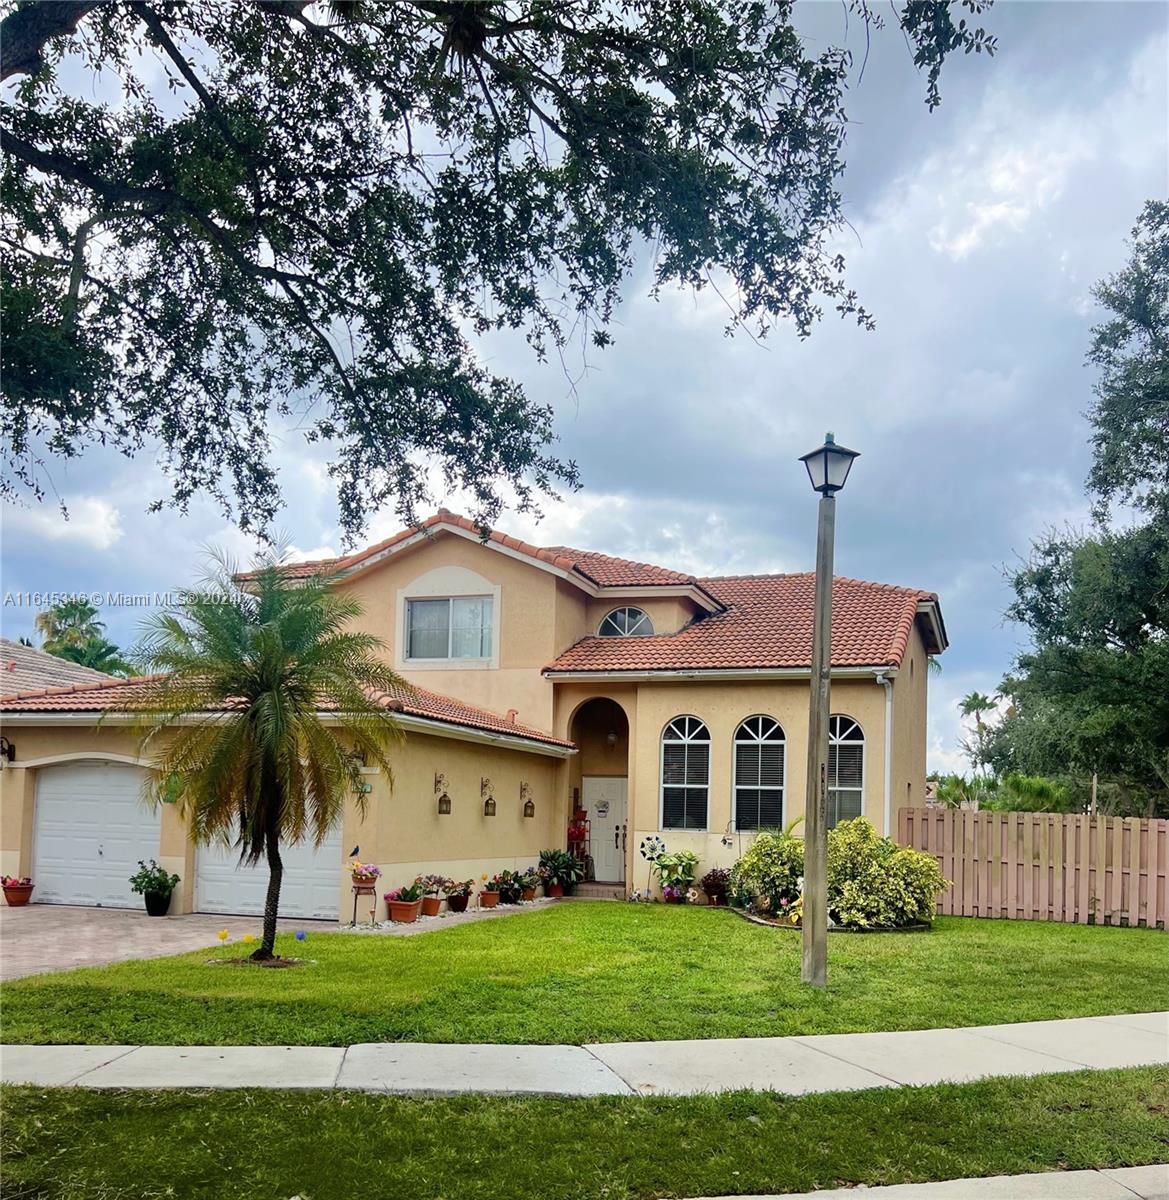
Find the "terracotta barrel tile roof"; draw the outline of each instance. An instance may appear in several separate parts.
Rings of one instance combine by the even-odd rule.
[[[110,679],[103,683],[75,685],[0,696],[0,717],[7,713],[85,713],[147,708],[150,702],[152,677],[139,677],[130,680]],[[561,748],[573,748],[574,744],[539,730],[516,723],[501,715],[425,689],[408,687],[396,691],[379,693],[377,698],[387,709],[453,726],[506,735]]]
[[[112,677],[107,674],[69,661],[5,638],[0,638],[0,694],[80,683],[108,682]]]
[[[548,671],[616,671],[778,668],[810,668],[815,575],[801,574],[702,578],[699,583],[726,607],[724,611],[702,618],[675,634],[622,638],[592,636],[582,639],[546,667]],[[937,599],[934,593],[837,577],[833,586],[832,666],[898,666],[904,655],[920,601]]]

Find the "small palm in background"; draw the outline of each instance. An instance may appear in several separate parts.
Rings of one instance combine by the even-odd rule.
[[[155,675],[135,709],[145,723],[144,744],[153,761],[153,801],[176,800],[196,842],[222,841],[240,848],[241,862],[254,865],[266,857],[269,873],[262,940],[252,959],[272,959],[282,877],[281,844],[311,838],[318,847],[342,818],[349,795],[363,815],[367,799],[358,789],[361,762],[392,774],[386,751],[401,736],[385,706],[389,693],[400,695],[410,688],[379,659],[380,640],[349,628],[362,607],[333,588],[335,577],[324,573],[291,582],[273,557],[241,580],[226,560],[216,556],[214,571],[201,588],[150,621],[138,655]]]

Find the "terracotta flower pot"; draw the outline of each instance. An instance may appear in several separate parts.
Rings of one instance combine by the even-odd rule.
[[[387,901],[391,921],[398,923],[412,923],[417,920],[421,906],[421,901],[400,901]]]
[[[35,887],[33,884],[8,886],[3,888],[5,899],[8,905],[14,907],[21,907],[28,904]]]
[[[353,874],[351,877],[353,887],[376,887],[377,883],[378,877],[374,876],[364,876]]]
[[[564,889],[562,885],[558,883],[552,883],[545,886],[546,895],[551,898],[558,898],[564,896]]]
[[[522,899],[525,901],[532,901],[536,899],[536,890],[535,886],[530,888],[527,888],[522,891]]]
[[[464,894],[462,895],[455,895],[447,897],[448,908],[450,912],[459,913],[465,912],[468,906],[470,897]]]
[[[439,915],[441,907],[442,901],[440,897],[432,895],[428,895],[421,900],[421,912],[423,916],[433,917]]]
[[[499,900],[499,892],[489,892],[485,891],[480,894],[480,906],[488,908],[498,906]]]

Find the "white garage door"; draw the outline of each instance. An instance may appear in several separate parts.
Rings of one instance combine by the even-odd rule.
[[[311,842],[281,846],[281,856],[284,868],[279,909],[281,916],[328,919],[337,919],[340,887],[343,879],[340,829],[331,834],[320,850],[315,850]],[[257,867],[238,866],[239,851],[218,846],[201,846],[198,851],[196,879],[196,909],[200,912],[225,914],[262,915],[268,880],[268,871],[265,859]]]
[[[161,814],[141,802],[143,768],[94,760],[40,768],[37,777],[33,863],[36,902],[115,907],[142,908],[142,898],[131,893],[128,881],[139,861],[159,858]]]

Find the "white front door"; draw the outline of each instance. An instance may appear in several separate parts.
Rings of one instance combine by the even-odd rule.
[[[292,845],[282,844],[280,851],[284,869],[279,908],[280,916],[327,919],[337,919],[340,892],[344,873],[342,857],[341,830],[337,827],[317,851],[310,841]],[[197,912],[244,915],[263,915],[268,879],[267,861],[263,858],[256,867],[239,866],[239,848],[226,849],[219,845],[199,846],[197,857],[195,907]]]
[[[596,880],[606,882],[625,882],[625,867],[627,830],[627,779],[623,777],[584,777],[582,781],[583,804],[590,820],[591,848]]]
[[[33,856],[34,899],[39,902],[140,909],[143,899],[130,891],[129,878],[137,869],[139,861],[159,858],[161,815],[142,801],[143,769],[132,765],[93,760],[39,768],[37,772]]]

